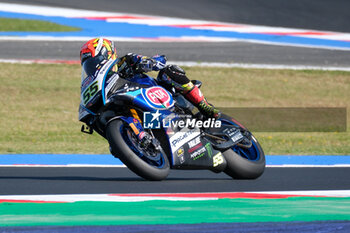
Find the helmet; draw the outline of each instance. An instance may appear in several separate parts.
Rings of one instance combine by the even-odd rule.
[[[81,48],[80,53],[80,58],[82,67],[83,65],[83,70],[85,73],[84,77],[94,74],[99,65],[101,65],[110,59],[116,59],[117,57],[116,48],[115,50],[114,42],[104,38],[94,38],[85,43]]]
[[[94,38],[85,43],[81,48],[80,52],[80,56],[81,64],[89,58],[97,56],[101,56],[101,55],[107,60],[111,58],[116,60],[117,55],[115,47],[113,42],[107,39],[103,38]]]

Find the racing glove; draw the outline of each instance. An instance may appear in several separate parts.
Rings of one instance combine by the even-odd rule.
[[[136,65],[136,67],[135,71],[138,72],[143,72],[158,71],[164,68],[166,63],[167,57],[166,59],[165,55],[156,55],[151,58],[143,56]]]
[[[155,61],[155,65],[153,66],[153,70],[156,71],[158,71],[164,69],[166,65],[167,59],[165,55],[156,55],[151,58]]]
[[[124,77],[129,77],[133,75],[135,74],[133,73],[140,73],[154,71],[158,71],[164,68],[166,63],[167,59],[164,55],[157,55],[152,57],[152,58],[132,53],[128,53],[128,54],[121,58],[119,63],[118,64],[119,70],[118,68],[119,73],[123,74]]]
[[[155,66],[156,61],[151,58],[146,57],[148,58],[143,58],[137,63],[135,67],[135,71],[138,73],[148,72],[152,71],[154,66]]]

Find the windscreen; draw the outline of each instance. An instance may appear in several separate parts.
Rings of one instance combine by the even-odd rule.
[[[105,60],[104,56],[100,55],[100,56],[91,57],[85,61],[84,62],[82,66],[85,77],[89,76],[93,76],[95,75],[98,68],[100,68],[101,65],[103,65],[103,61],[105,61]]]

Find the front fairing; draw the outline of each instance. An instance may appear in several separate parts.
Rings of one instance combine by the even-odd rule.
[[[114,101],[119,101],[117,100],[123,101],[127,104],[132,105],[144,111],[150,111],[150,112],[158,110],[165,110],[169,109],[173,107],[175,102],[171,94],[166,90],[163,87],[155,85],[155,86],[142,85],[133,82],[129,82],[124,85],[124,87],[115,92],[110,98],[109,100]],[[144,83],[149,81],[144,81]]]
[[[145,74],[144,74],[140,73],[142,74],[137,74],[135,75],[131,78],[128,80],[131,82],[137,83],[143,86],[154,86],[158,85],[156,81],[152,78]]]
[[[93,109],[95,105],[100,104],[105,104],[106,100],[106,96],[108,92],[108,88],[110,89],[111,85],[116,82],[119,77],[117,74],[107,76],[107,75],[115,65],[116,60],[111,59],[98,65],[92,69],[87,70],[86,65],[83,65],[82,73],[81,96],[81,105],[85,108],[89,109]],[[107,85],[109,85],[107,89],[106,87]]]

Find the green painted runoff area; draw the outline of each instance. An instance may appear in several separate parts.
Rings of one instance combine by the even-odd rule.
[[[223,199],[207,201],[156,201],[134,202],[85,202],[61,203],[0,203],[0,226],[30,226],[59,225],[63,226],[90,225],[123,225],[146,224],[184,224],[207,223],[230,222],[269,222],[292,221],[315,221],[338,220],[350,220],[350,198],[302,197],[292,197],[284,199]]]

